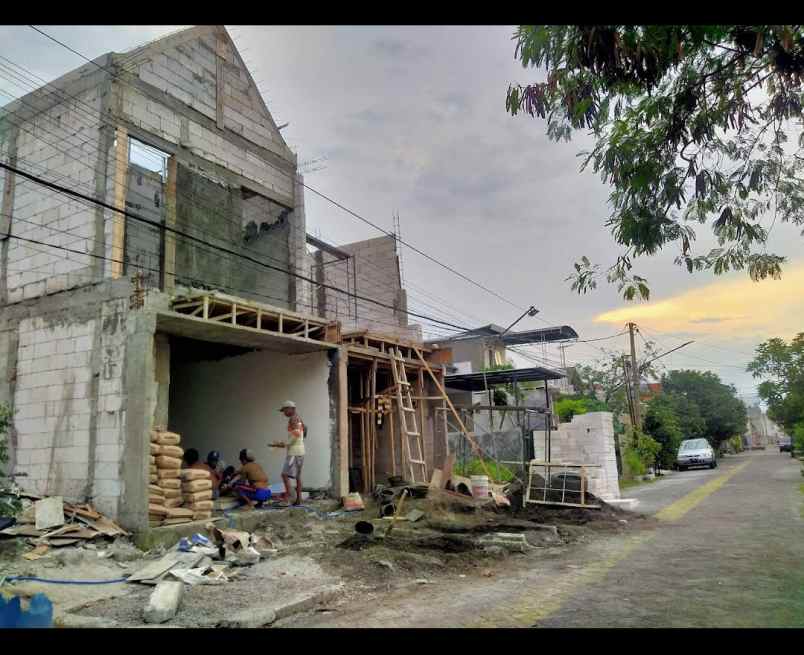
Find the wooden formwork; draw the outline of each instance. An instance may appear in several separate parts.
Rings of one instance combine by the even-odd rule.
[[[175,298],[170,306],[172,311],[216,323],[253,328],[276,334],[304,338],[336,344],[341,344],[340,323],[325,320],[272,307],[217,293],[200,293]]]

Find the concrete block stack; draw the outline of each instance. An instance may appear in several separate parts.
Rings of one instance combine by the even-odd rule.
[[[183,469],[182,474],[182,480],[181,489],[184,508],[192,511],[192,520],[211,519],[213,505],[212,481],[208,471],[197,469]]]

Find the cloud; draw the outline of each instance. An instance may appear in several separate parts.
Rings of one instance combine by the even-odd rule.
[[[633,321],[658,331],[677,333],[684,332],[743,339],[747,338],[764,339],[775,336],[788,338],[804,329],[804,268],[804,262],[792,263],[783,273],[782,279],[754,282],[743,272],[657,301],[614,309],[597,315],[593,322],[617,324]]]
[[[370,47],[370,51],[380,56],[395,60],[407,58],[418,58],[425,55],[429,52],[426,48],[394,38],[381,38],[371,42]]]
[[[707,317],[698,319],[690,320],[690,323],[696,324],[701,323],[720,323],[725,321],[734,320],[737,318],[745,318],[743,317]]]

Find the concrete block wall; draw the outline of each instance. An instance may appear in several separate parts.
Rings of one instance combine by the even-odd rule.
[[[130,285],[121,282],[94,285],[0,309],[0,368],[2,378],[9,381],[0,398],[11,405],[13,420],[11,446],[14,471],[28,476],[19,478],[20,485],[33,493],[64,496],[68,500],[83,501],[90,499],[101,512],[116,518],[124,489],[122,477],[126,419],[126,395],[121,381],[126,347],[126,325]]]
[[[205,127],[200,120],[193,120],[190,112],[183,114],[147,96],[143,92],[124,84],[121,89],[124,98],[121,112],[125,118],[147,132],[152,133],[173,144],[177,145],[181,142],[190,152],[208,161],[215,163],[280,194],[288,198],[293,198],[293,175],[276,167],[255,151],[247,150],[228,139],[225,133]],[[181,119],[189,114],[187,138],[182,140]],[[163,82],[163,86],[172,96],[172,88]]]
[[[344,321],[344,330],[365,329],[418,341],[422,339],[421,327],[408,323],[406,295],[401,285],[398,262],[393,237],[388,236],[337,246],[341,250],[352,255],[357,278],[356,294],[376,300],[395,309],[358,299],[355,307],[354,298],[330,289],[322,289],[318,294],[319,299],[323,298],[323,307],[319,304],[319,312],[329,317]],[[320,251],[316,256],[314,266],[320,269],[319,274],[323,282],[333,287],[354,291],[350,262],[348,268],[345,260],[336,261],[335,256]]]
[[[92,279],[92,258],[80,253],[93,251],[95,235],[95,210],[85,203],[73,201],[32,181],[17,176],[12,203],[11,238],[8,245],[6,282],[9,302],[16,302],[84,284]],[[97,126],[101,102],[101,89],[97,87],[75,95],[75,99],[58,104],[28,120],[8,119],[18,124],[16,141],[10,154],[16,154],[18,167],[50,180],[91,195],[95,194],[95,169],[99,154],[99,133]],[[51,244],[55,247],[27,242],[22,239]],[[71,248],[79,253],[68,253],[58,247]]]
[[[616,499],[620,497],[614,438],[613,415],[609,412],[594,412],[574,416],[571,422],[560,424],[558,430],[551,433],[551,461],[557,463],[598,465],[599,468],[588,468],[589,484],[589,491],[602,499]],[[537,433],[534,442],[536,459],[541,461],[545,458],[543,433]]]

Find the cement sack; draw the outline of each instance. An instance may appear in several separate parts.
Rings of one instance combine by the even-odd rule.
[[[158,504],[149,503],[149,514],[152,515],[164,516],[167,515],[167,509],[163,504],[156,505]]]
[[[178,507],[176,508],[166,508],[167,515],[168,519],[175,519],[180,518],[191,519],[193,515],[193,511],[190,509]]]
[[[150,446],[150,454],[153,456],[160,455],[161,453],[161,446],[155,443],[151,443]]]
[[[212,500],[205,500],[203,501],[198,501],[194,503],[190,506],[195,512],[202,511],[212,511],[214,504]]]
[[[156,443],[160,445],[170,445],[175,446],[179,445],[180,441],[180,434],[165,431],[157,433]]]
[[[172,445],[161,445],[161,454],[164,455],[181,459],[184,455],[184,451],[181,447]]]
[[[207,510],[205,511],[198,511],[193,514],[193,520],[198,520],[207,519],[211,518],[212,514],[212,510]]]
[[[174,498],[167,498],[164,503],[165,508],[168,509],[181,507],[183,501],[181,497]]]
[[[158,478],[157,475],[153,474],[152,473],[149,477],[149,483],[151,484],[155,484],[158,482]]]
[[[159,455],[156,459],[156,463],[158,468],[163,469],[181,469],[182,460],[179,458],[172,457],[165,455]]]
[[[174,478],[172,479],[164,479],[159,481],[159,487],[163,490],[170,489],[179,490],[181,487],[181,480]]]
[[[149,468],[149,473],[150,475],[154,475],[157,474],[158,468],[156,465],[150,465]]]
[[[194,493],[199,491],[210,490],[212,489],[212,484],[211,480],[208,479],[204,480],[194,480],[182,483],[182,490],[186,493]]]
[[[152,430],[150,433],[150,442],[155,444],[157,441],[158,436],[159,432]]]
[[[209,490],[196,492],[194,493],[184,493],[183,496],[184,500],[189,504],[193,504],[202,501],[209,500],[211,501],[213,497],[213,493],[211,489]]]
[[[163,495],[164,491],[162,487],[157,484],[150,484],[149,487],[149,493],[153,495]]]
[[[173,469],[169,469],[159,468],[157,471],[157,476],[159,480],[166,479],[180,479],[180,469],[177,468]]]
[[[168,499],[172,499],[177,498],[182,499],[183,503],[182,492],[178,489],[167,489],[164,493],[164,498]]]
[[[149,495],[149,505],[163,505],[165,500],[166,499],[162,496]]]
[[[149,463],[152,465],[155,465],[156,463],[156,459],[154,455],[152,455],[151,454]]]
[[[201,480],[206,480],[210,479],[210,475],[209,471],[204,470],[200,469],[188,469],[182,469],[182,479],[186,481]]]

